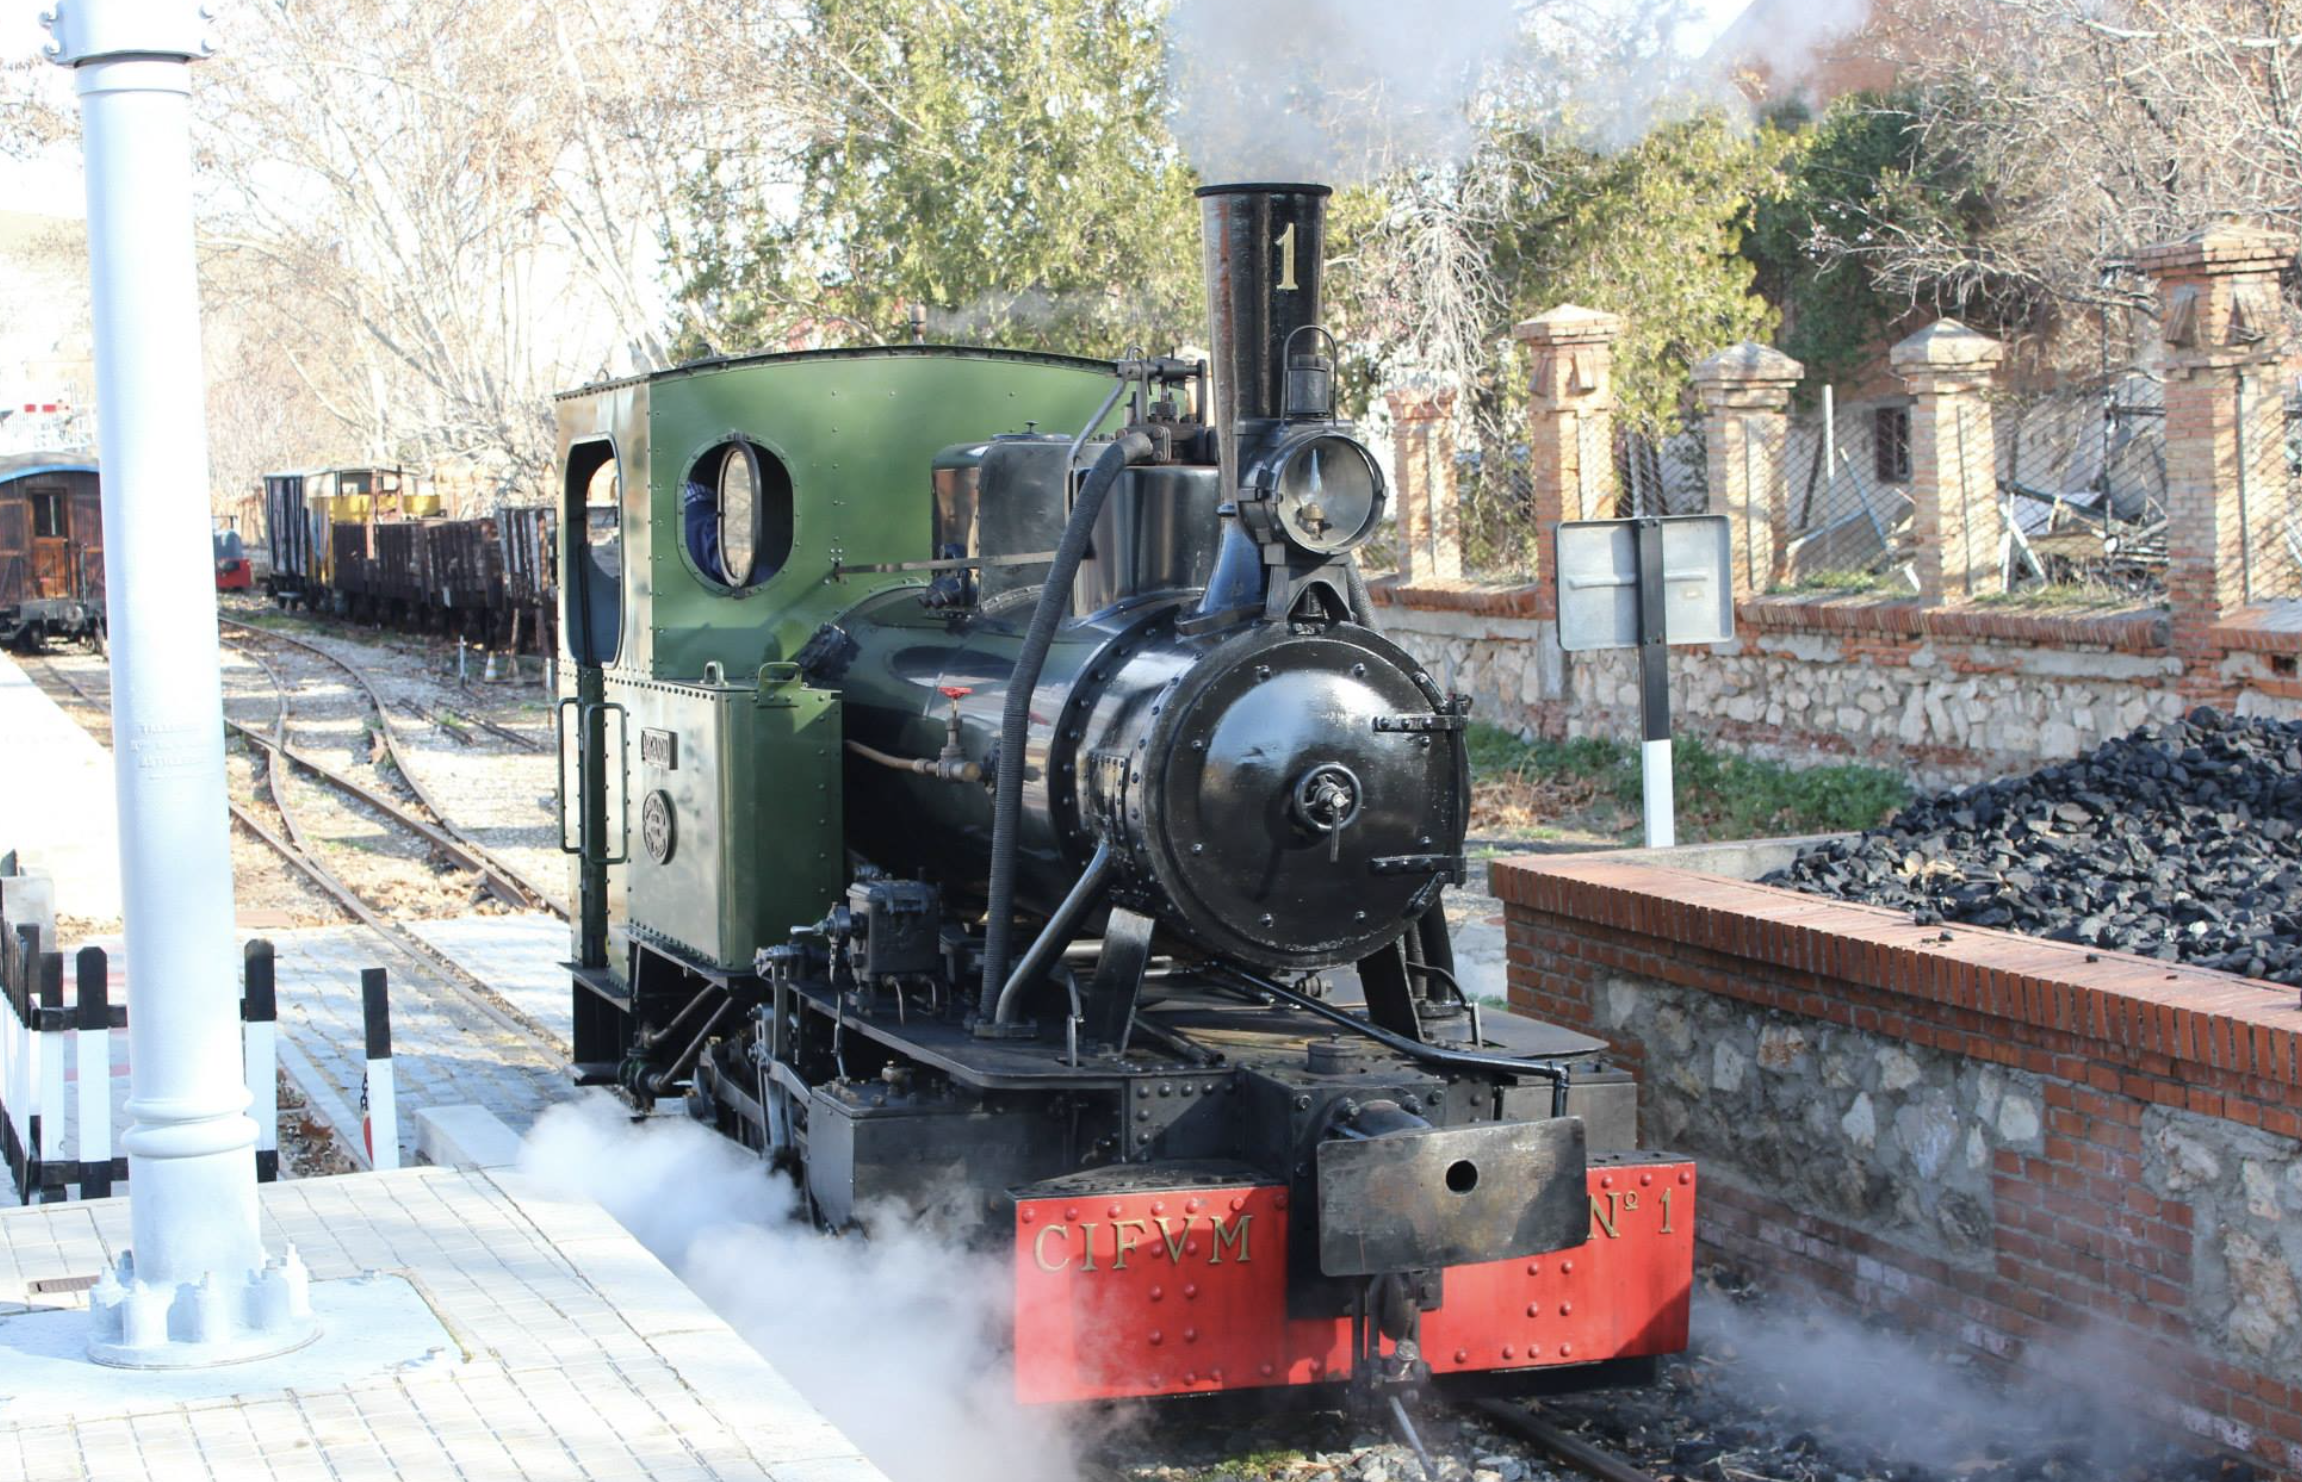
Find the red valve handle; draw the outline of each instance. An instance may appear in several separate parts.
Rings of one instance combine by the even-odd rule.
[[[947,698],[955,701],[972,693],[972,688],[963,686],[939,686],[939,692]]]

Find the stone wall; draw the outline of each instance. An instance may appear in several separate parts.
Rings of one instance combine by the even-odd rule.
[[[2291,991],[2211,972],[1971,928],[1917,927],[1901,914],[1599,856],[1498,861],[1489,878],[1505,903],[1514,1005],[1608,1038],[1642,1077],[1642,1140],[1703,1161],[1707,1208],[1699,1238],[1727,1261],[1966,1345],[1985,1361],[2025,1365],[2123,1389],[2146,1412],[2290,1477],[2302,1474],[2302,1018]]]
[[[1855,760],[1904,771],[1922,786],[1961,784],[2073,757],[2144,723],[2171,719],[2199,702],[2285,719],[2302,713],[2294,656],[2276,647],[2302,635],[2270,630],[2252,650],[2234,629],[2203,679],[2172,651],[2167,618],[2156,612],[2077,617],[1897,604],[1759,599],[1738,605],[1738,637],[1726,645],[1672,650],[1674,731],[1718,740],[1736,749],[1797,764]],[[1565,654],[1512,588],[1403,588],[1379,586],[1387,630],[1440,677],[1474,698],[1473,717],[1524,733],[1636,739],[1639,721],[1634,652]]]

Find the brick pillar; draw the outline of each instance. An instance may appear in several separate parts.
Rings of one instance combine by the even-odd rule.
[[[1386,398],[1393,419],[1394,471],[1390,496],[1399,537],[1399,577],[1403,584],[1454,581],[1462,577],[1462,554],[1459,528],[1453,412],[1457,396],[1453,388],[1407,388],[1390,392]]]
[[[1613,391],[1611,373],[1612,346],[1623,326],[1618,316],[1568,304],[1518,324],[1514,332],[1532,351],[1529,446],[1534,515],[1538,535],[1536,619],[1556,620],[1557,592],[1553,562],[1555,525],[1561,520],[1612,515],[1614,484],[1612,449]]]
[[[1992,409],[1984,394],[2005,352],[2003,344],[1952,319],[1940,319],[1892,347],[1890,363],[1914,394],[1910,433],[1913,562],[1922,602],[1964,601],[2004,590],[2002,551],[2005,532],[1995,475],[1996,461]]]
[[[1788,432],[1787,403],[1806,370],[1798,360],[1766,346],[1746,341],[1714,353],[1693,367],[1693,382],[1704,416],[1707,493],[1710,513],[1729,516],[1735,553],[1731,574],[1733,595],[1739,599],[1763,593],[1785,575],[1788,542],[1787,481],[1784,475]]]
[[[2138,264],[2156,280],[2164,358],[2168,547],[2167,583],[2174,646],[2195,678],[2215,660],[2205,632],[2249,598],[2244,552],[2266,550],[2272,515],[2284,508],[2283,457],[2283,412],[2277,365],[2286,346],[2280,327],[2278,272],[2296,256],[2297,238],[2291,234],[2224,224],[2177,241],[2143,249]]]

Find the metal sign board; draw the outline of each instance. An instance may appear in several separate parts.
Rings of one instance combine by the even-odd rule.
[[[1641,638],[1638,531],[1641,519],[1561,521],[1554,546],[1558,579],[1558,637],[1563,650],[1582,651],[1638,647]],[[1666,643],[1674,645],[1727,642],[1733,635],[1730,521],[1724,514],[1660,517],[1651,521],[1661,532]]]

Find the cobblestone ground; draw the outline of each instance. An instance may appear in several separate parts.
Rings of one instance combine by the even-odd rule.
[[[112,1374],[98,1406],[68,1418],[0,1405],[0,1476],[41,1482],[240,1482],[250,1479],[503,1479],[503,1482],[881,1482],[877,1467],[594,1205],[552,1197],[512,1174],[424,1169],[271,1185],[260,1195],[269,1250],[294,1242],[315,1283],[315,1305],[328,1288],[379,1272],[415,1286],[454,1342],[417,1359],[387,1349],[358,1358],[357,1337],[338,1333],[328,1372],[318,1372],[329,1334],[286,1363],[234,1366],[243,1388],[186,1400],[171,1375]],[[11,1323],[52,1323],[58,1309],[85,1308],[80,1293],[35,1293],[29,1283],[45,1278],[93,1276],[129,1243],[127,1200],[0,1211],[0,1373],[13,1357]],[[341,1378],[346,1335],[366,1377]]]
[[[463,991],[442,981],[435,970],[398,950],[365,928],[343,926],[274,933],[283,1063],[324,1117],[356,1137],[366,1067],[360,972],[381,965],[390,974],[394,1074],[403,1164],[415,1156],[415,1110],[428,1106],[479,1105],[522,1133],[547,1106],[576,1094],[560,1057],[530,1036],[513,1032],[472,1004]],[[499,985],[512,980],[488,964],[519,953],[473,930],[507,918],[477,918],[461,931],[447,930],[449,953],[485,980]],[[563,980],[557,995],[557,1021],[564,1033],[569,1002]],[[544,968],[521,968],[531,986]],[[462,923],[440,922],[424,926],[454,928]],[[524,994],[507,993],[517,1006]]]

